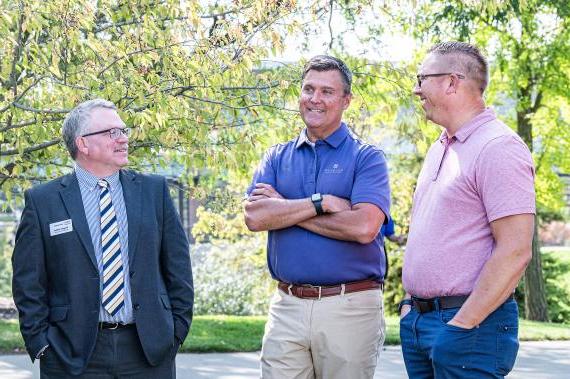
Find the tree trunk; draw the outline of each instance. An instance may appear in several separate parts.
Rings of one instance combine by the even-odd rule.
[[[542,270],[540,248],[540,243],[538,235],[538,217],[535,216],[535,221],[532,248],[532,258],[527,268],[524,276],[525,312],[525,318],[530,320],[541,321],[548,321],[548,312],[544,282]],[[529,113],[524,111],[522,112],[517,112],[517,119],[518,133],[532,152],[533,148],[532,143],[532,125],[529,120]]]
[[[525,318],[529,320],[542,321],[549,321],[548,312],[541,261],[540,246],[538,235],[538,220],[536,216],[535,219],[534,236],[532,246],[532,259],[525,273],[525,284],[524,288],[525,300]]]

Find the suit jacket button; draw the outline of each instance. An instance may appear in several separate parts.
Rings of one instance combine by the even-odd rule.
[[[139,310],[140,309],[140,305],[138,304],[136,304],[133,306],[134,310]]]

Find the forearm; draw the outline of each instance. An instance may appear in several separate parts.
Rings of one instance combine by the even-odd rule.
[[[480,324],[512,294],[524,272],[525,268],[528,263],[530,254],[526,251],[521,251],[512,253],[501,251],[497,248],[483,268],[481,272],[478,280],[471,294],[454,318],[455,320],[464,325],[475,326]]]
[[[384,220],[384,215],[381,211],[377,210],[374,215],[367,214],[360,208],[353,209],[311,218],[298,224],[301,227],[320,235],[339,240],[356,242],[364,244],[372,242],[377,235],[381,224]]]
[[[245,208],[245,220],[246,224],[251,231],[263,231],[281,229],[296,225],[313,217],[317,214],[314,206],[309,198],[299,199],[266,198],[253,201],[246,201]]]

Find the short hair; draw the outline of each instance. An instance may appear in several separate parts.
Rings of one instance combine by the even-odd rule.
[[[459,71],[467,76],[477,82],[481,94],[484,93],[489,81],[488,62],[477,47],[469,43],[456,41],[440,42],[432,47],[427,52],[444,56],[449,55],[453,55],[456,59],[450,62],[454,66],[453,68]]]
[[[112,102],[102,99],[93,99],[81,103],[68,113],[63,123],[62,132],[62,136],[70,156],[75,160],[77,156],[78,150],[75,140],[79,136],[86,133],[90,124],[91,113],[94,109],[103,108],[117,110],[117,107]]]
[[[337,70],[341,75],[344,87],[344,91],[345,95],[351,94],[352,74],[350,70],[343,61],[335,57],[330,56],[326,55],[318,55],[311,58],[305,65],[303,71],[302,78],[302,82],[310,70],[320,71],[324,71]]]

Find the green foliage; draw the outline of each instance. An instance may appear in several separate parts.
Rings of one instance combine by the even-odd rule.
[[[14,226],[12,222],[6,222],[0,221],[0,297],[11,297],[12,293],[11,289],[12,273],[12,267],[11,262],[12,250],[11,239],[13,236],[13,232]]]
[[[25,351],[24,342],[20,332],[19,327],[18,320],[6,320],[0,319],[0,352],[9,352],[7,353],[23,352]]]
[[[542,265],[545,282],[546,297],[549,315],[552,322],[570,324],[570,306],[567,299],[570,298],[570,252],[563,250],[559,252],[543,252],[542,257]],[[516,295],[517,300],[521,314],[524,315],[524,298],[523,294],[524,286],[524,281],[522,281],[517,288]]]
[[[275,289],[275,283],[270,277],[266,266],[264,249],[261,248],[261,237],[231,242],[216,239],[215,244],[196,244],[192,249],[193,270],[195,287],[195,314],[203,314],[253,315],[266,313],[271,294]]]
[[[570,323],[570,307],[568,300],[570,297],[570,256],[566,253],[558,254],[554,253],[543,254],[542,262],[545,279],[545,283],[549,313],[551,320],[557,323]]]
[[[402,274],[403,252],[402,248],[386,240],[386,247],[388,252],[389,266],[389,270],[388,277],[385,283],[384,294],[384,307],[386,315],[394,316],[398,316],[397,311],[399,302],[401,301],[405,293],[402,283]]]
[[[88,98],[101,97],[116,102],[127,125],[137,127],[130,144],[132,166],[166,166],[178,162],[187,168],[181,179],[190,179],[206,167],[214,174],[228,170],[245,171],[256,155],[257,134],[263,134],[267,114],[274,115],[283,109],[282,91],[290,84],[282,80],[287,70],[263,70],[260,58],[281,50],[284,26],[276,22],[296,9],[294,1],[243,0],[210,5],[194,1],[104,1],[70,0],[64,8],[59,1],[32,1],[2,0],[0,10],[0,33],[5,39],[0,48],[0,184],[7,195],[30,185],[30,179],[52,178],[70,169],[71,162],[59,138],[62,120],[71,107]]]
[[[417,5],[414,32],[416,37],[429,43],[453,39],[471,42],[479,45],[490,60],[491,80],[487,95],[488,101],[499,109],[500,117],[514,128],[533,151],[536,169],[537,206],[549,213],[560,211],[563,206],[562,197],[562,186],[556,172],[570,172],[570,132],[568,126],[570,119],[570,96],[568,90],[570,82],[570,9],[566,1],[553,0],[547,1],[540,0],[491,2],[491,4],[450,0],[434,2],[422,1]]]

